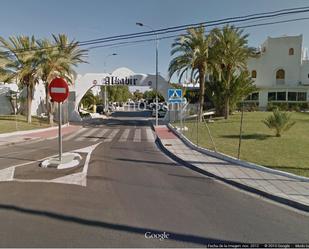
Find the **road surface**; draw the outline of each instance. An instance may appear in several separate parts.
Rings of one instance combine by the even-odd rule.
[[[108,120],[95,119],[85,123],[84,128],[75,134],[64,136],[64,152],[102,142],[92,153],[87,176],[87,186],[37,182],[0,182],[0,247],[196,247],[202,247],[208,244],[221,243],[278,243],[297,242],[302,243],[309,242],[309,216],[302,214],[252,195],[239,191],[211,178],[201,175],[182,166],[171,160],[157,148],[147,117],[149,112],[117,112]],[[0,168],[4,169],[14,165],[38,161],[47,156],[57,154],[57,139],[0,148]]]

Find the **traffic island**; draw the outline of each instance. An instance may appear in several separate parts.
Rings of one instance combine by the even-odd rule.
[[[75,167],[79,165],[82,159],[81,155],[80,155],[76,153],[64,153],[61,158],[61,160],[60,161],[59,157],[52,157],[47,159],[40,163],[40,167],[44,168],[48,168],[65,169]]]
[[[60,177],[64,177],[73,174],[80,173],[83,171],[83,167],[85,163],[85,159],[87,155],[86,153],[78,153],[73,152],[69,153],[65,153],[63,154],[61,162],[59,161],[58,157],[51,157],[45,160],[40,163],[36,162],[20,167],[15,168],[14,173],[14,179],[18,180],[29,180],[33,179],[40,180],[54,180]]]
[[[82,148],[62,154],[62,159],[60,163],[57,156],[53,156],[39,160],[32,161],[13,166],[0,170],[0,182],[5,182],[12,181],[29,183],[32,182],[58,183],[65,184],[72,184],[87,187],[87,174],[90,161],[91,154],[100,143],[96,144]]]

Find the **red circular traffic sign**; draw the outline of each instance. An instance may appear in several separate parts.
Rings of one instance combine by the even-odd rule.
[[[49,85],[49,93],[53,101],[58,102],[62,102],[67,99],[67,98],[69,95],[69,90],[67,82],[64,79],[60,78],[54,78]]]

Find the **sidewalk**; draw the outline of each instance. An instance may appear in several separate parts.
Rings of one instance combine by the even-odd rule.
[[[303,178],[291,174],[265,168],[261,166],[246,166],[237,164],[227,160],[220,159],[214,156],[208,155],[204,152],[186,144],[184,139],[177,135],[166,126],[162,125],[155,128],[156,133],[158,138],[157,142],[161,148],[163,150],[170,156],[177,161],[179,161],[188,167],[203,174],[214,177],[237,187],[263,196],[298,209],[309,212],[309,178]]]
[[[48,139],[53,138],[58,136],[58,126],[53,127],[35,130],[24,131],[2,134],[0,134],[0,146],[6,146],[15,144],[27,141],[31,141],[44,139]],[[62,135],[65,135],[76,131],[80,129],[82,127],[80,126],[75,125],[71,125],[69,126],[62,126]]]

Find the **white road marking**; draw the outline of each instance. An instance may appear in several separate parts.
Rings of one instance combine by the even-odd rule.
[[[125,129],[123,133],[118,141],[120,142],[124,142],[128,140],[129,132],[130,134],[130,129]]]
[[[134,135],[133,142],[141,142],[141,129],[136,129]]]
[[[86,128],[82,128],[78,130],[79,131],[74,132],[71,134],[67,136],[63,139],[63,141],[67,141],[72,139],[79,135],[81,133],[85,131],[86,130],[88,130]]]
[[[13,180],[14,177],[15,167],[11,167],[7,168],[0,170],[0,181],[9,181]]]
[[[30,162],[18,164],[4,169],[0,170],[0,182],[14,181],[17,182],[30,182],[53,183],[71,184],[75,185],[86,186],[87,184],[87,173],[89,165],[90,159],[92,153],[95,149],[100,143],[99,143],[83,148],[71,151],[71,152],[76,153],[87,153],[87,154],[83,168],[82,172],[80,172],[64,176],[54,179],[50,180],[40,179],[20,179],[14,178],[14,176],[15,168],[20,167],[34,163],[35,162]],[[37,161],[42,161],[49,158],[57,156],[58,155],[53,155],[39,160]]]
[[[101,142],[96,144],[95,144],[91,146],[84,148],[80,150],[78,150],[75,152],[82,151],[88,151],[88,152],[85,162],[84,167],[82,172],[86,174],[87,174],[88,169],[91,155],[92,153],[99,144],[101,144]]]
[[[146,130],[147,141],[154,142],[155,140],[155,139],[152,129],[148,128]]]
[[[115,129],[112,131],[113,132],[109,134],[107,138],[108,139],[104,139],[104,142],[111,142],[116,135],[120,130],[119,129]]]
[[[99,133],[98,131],[98,134],[95,134],[97,135],[89,140],[94,142],[102,138],[104,134],[105,134],[110,130],[108,129],[102,129],[102,131],[101,129]]]
[[[97,129],[93,128],[90,128],[89,130],[77,138],[75,141],[82,141],[86,140],[89,135],[90,137],[93,133],[97,132]]]

